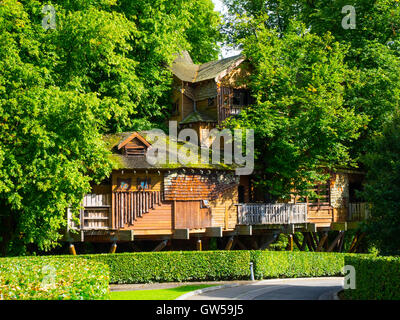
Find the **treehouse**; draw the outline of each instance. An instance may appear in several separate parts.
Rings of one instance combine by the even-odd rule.
[[[156,147],[156,139],[147,131],[107,135],[105,139],[110,149],[113,168],[111,176],[99,185],[93,185],[91,193],[85,196],[78,218],[68,209],[68,220],[67,241],[112,241],[162,240],[163,245],[156,247],[160,250],[170,239],[205,239],[213,237],[226,239],[224,247],[230,249],[237,245],[242,248],[267,248],[279,233],[284,233],[302,249],[306,246],[315,251],[340,249],[343,245],[344,231],[357,228],[359,222],[368,218],[368,206],[357,198],[357,191],[362,189],[363,174],[358,171],[340,168],[330,172],[330,178],[323,184],[315,185],[315,199],[294,197],[290,201],[282,202],[256,188],[257,175],[239,176],[235,174],[235,166],[222,163],[205,163],[199,159],[183,165],[170,160],[177,158],[181,147],[187,142],[171,136],[165,136],[163,147]],[[173,75],[173,115],[169,120],[177,121],[180,129],[193,128],[198,136],[198,144],[191,146],[201,154],[201,149],[213,143],[207,132],[221,124],[229,117],[235,116],[254,102],[246,85],[253,68],[241,55],[200,65],[194,64],[186,51],[178,55],[171,68]],[[159,163],[148,162],[148,157],[155,149],[166,154],[166,161]],[[330,246],[327,242],[327,232],[333,230],[339,232]],[[294,234],[297,230],[304,233],[304,241],[301,245]],[[357,234],[352,251],[357,247],[357,240],[363,237]]]

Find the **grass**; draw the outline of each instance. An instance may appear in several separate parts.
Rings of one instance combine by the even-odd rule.
[[[215,286],[213,285],[202,284],[204,285],[187,285],[171,288],[166,289],[146,290],[122,291],[117,291],[111,292],[111,300],[173,300],[186,293],[196,290],[208,287]]]

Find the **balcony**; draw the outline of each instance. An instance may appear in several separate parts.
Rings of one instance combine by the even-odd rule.
[[[293,204],[293,203],[261,204],[250,204],[237,204],[238,214],[238,224],[245,225],[256,225],[279,224],[307,223],[307,203],[299,203]]]

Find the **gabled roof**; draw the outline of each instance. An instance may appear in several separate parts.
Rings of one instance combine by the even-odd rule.
[[[135,139],[135,138],[142,142],[146,147],[150,147],[151,145],[146,139],[137,132],[134,132],[122,141],[118,146],[118,150],[125,146],[127,144],[131,141]]]
[[[198,111],[193,111],[193,112],[189,114],[186,118],[181,121],[180,124],[188,124],[198,122],[217,122],[217,119],[215,119],[205,114],[201,113]]]
[[[177,56],[171,67],[173,74],[181,80],[187,82],[195,83],[207,80],[220,78],[220,77],[225,75],[234,68],[238,66],[242,62],[245,60],[244,56],[238,55],[231,57],[219,60],[212,61],[204,64],[198,65],[194,64],[188,52],[184,51]]]

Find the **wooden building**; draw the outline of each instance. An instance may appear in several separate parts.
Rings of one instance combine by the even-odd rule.
[[[67,241],[134,241],[151,239],[165,241],[173,239],[186,239],[225,238],[226,248],[230,249],[236,244],[243,248],[248,247],[239,240],[241,236],[254,238],[253,248],[265,248],[282,232],[288,234],[293,246],[293,235],[297,230],[305,234],[302,249],[306,245],[317,251],[324,250],[330,251],[343,245],[344,232],[355,227],[368,216],[368,206],[358,200],[356,190],[362,188],[363,174],[354,170],[338,169],[332,172],[326,184],[316,186],[317,199],[294,199],[286,203],[273,202],[253,186],[254,176],[235,176],[234,167],[220,163],[212,165],[199,161],[185,165],[175,163],[149,164],[146,157],[154,142],[147,132],[130,132],[105,136],[112,154],[113,170],[109,179],[100,184],[92,187],[92,192],[84,197],[82,210],[76,220],[69,211],[69,226],[66,237]],[[196,129],[200,145],[211,145],[213,141],[208,140],[206,131],[218,126],[228,117],[237,115],[245,108],[250,107],[253,102],[246,83],[252,69],[250,64],[241,55],[196,66],[186,51],[176,57],[171,69],[174,75],[173,92],[174,110],[171,119],[179,123],[180,129],[191,128]],[[174,144],[178,148],[186,142],[167,136],[166,155],[171,156],[170,146]],[[327,231],[338,230],[338,235],[330,246],[326,245]]]

